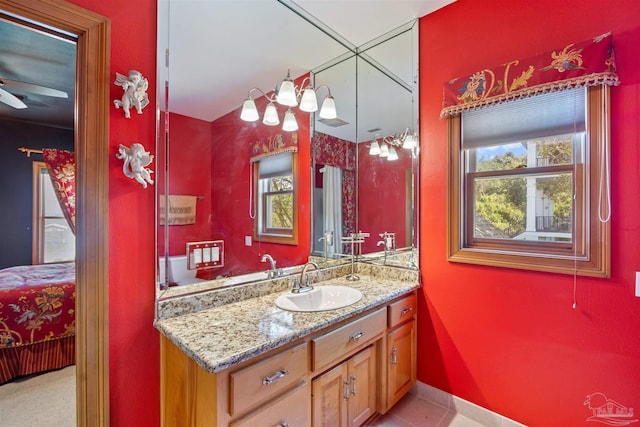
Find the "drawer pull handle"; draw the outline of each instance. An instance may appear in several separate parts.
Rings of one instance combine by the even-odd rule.
[[[350,395],[349,394],[349,381],[348,379],[344,379],[343,382],[343,399],[345,400],[349,400]]]
[[[391,363],[392,365],[396,365],[397,363],[397,350],[394,346],[391,350]]]
[[[351,394],[355,396],[357,392],[357,379],[355,375],[352,375],[350,376],[351,380]]]
[[[404,315],[412,311],[414,309],[411,307],[407,307],[402,309],[400,314],[403,315]]]
[[[360,331],[361,332],[358,332],[349,337],[350,342],[351,341],[353,340],[357,340],[360,339],[363,335],[364,337],[364,332]]]
[[[284,368],[280,370],[275,372],[269,376],[268,377],[264,377],[262,381],[263,385],[268,385],[273,383],[284,378],[289,373],[288,370]]]
[[[286,421],[282,421],[281,423],[276,426],[277,427],[289,427],[289,425]]]

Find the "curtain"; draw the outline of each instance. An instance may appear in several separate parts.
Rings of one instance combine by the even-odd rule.
[[[603,85],[618,85],[619,81],[616,69],[611,33],[607,33],[583,42],[568,44],[562,48],[524,59],[515,59],[500,66],[479,70],[464,77],[452,79],[444,84],[443,109],[440,116],[442,118],[481,107],[545,93],[576,87]]]
[[[342,249],[341,237],[343,236],[342,223],[342,172],[340,168],[329,166],[325,166],[323,181],[323,204],[324,232],[332,231],[334,237],[332,246],[327,246],[327,256],[330,257],[337,253],[342,253]]]
[[[64,215],[73,233],[75,234],[76,198],[75,169],[75,153],[64,150],[50,149],[43,149],[43,155],[46,166],[53,184],[53,187]]]

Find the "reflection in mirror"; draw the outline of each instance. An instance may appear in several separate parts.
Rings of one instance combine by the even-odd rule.
[[[357,57],[357,50],[311,17],[301,12],[289,1],[252,2],[251,12],[234,2],[206,2],[191,0],[158,0],[158,76],[159,100],[158,146],[156,152],[157,203],[164,206],[164,217],[159,217],[157,234],[159,274],[158,297],[162,298],[260,279],[271,269],[267,253],[283,271],[296,271],[294,267],[306,263],[311,254],[339,257],[350,252],[341,238],[362,229],[357,205],[368,202],[359,195],[358,182],[373,172],[359,172],[358,159],[374,135],[367,130],[380,126],[386,138],[407,129],[416,130],[416,114],[410,111],[401,126],[387,126],[382,120],[370,119],[372,114],[388,116],[392,110],[403,111],[388,94],[390,85],[382,80],[415,82],[415,69],[406,78],[398,68],[408,60],[395,57],[388,61],[389,53],[409,55],[408,61],[415,67],[415,56],[398,41],[368,44]],[[291,226],[292,242],[275,242],[263,232],[282,233],[265,223],[254,232],[256,214],[260,207],[255,199],[261,192],[261,186],[255,182],[256,157],[274,154],[282,145],[296,148],[294,158],[293,215],[297,214],[297,224]],[[278,106],[279,126],[263,125],[263,115],[275,84],[282,81],[288,70],[300,90],[305,78],[310,78],[321,99],[329,87],[335,101],[338,117],[321,119],[319,113],[308,113],[294,107],[298,130],[291,132],[282,130],[285,110]],[[187,243],[221,240],[224,250],[214,268],[188,270],[191,253],[187,253]],[[385,70],[372,90],[379,98],[361,99],[358,93],[360,69]],[[376,228],[377,232],[396,232],[397,247],[416,247],[411,226],[392,225],[389,221]],[[261,119],[252,123],[241,120],[241,108],[249,91]],[[261,39],[279,47],[274,51],[260,46]],[[202,47],[193,41],[203,39],[217,41]],[[239,65],[241,58],[251,58],[251,66]],[[411,181],[415,182],[417,162],[413,161]],[[255,87],[266,89],[266,96],[260,96]],[[398,175],[393,177],[395,190],[401,179]],[[414,25],[410,38],[415,47],[415,29]],[[194,29],[206,30],[207,34],[194,34]],[[409,83],[410,92],[415,93],[416,85]],[[215,96],[205,95],[210,89],[215,89]],[[226,43],[221,40],[246,41],[238,43]],[[407,222],[408,207],[402,214]],[[362,64],[365,53],[368,65]]]
[[[418,170],[417,121],[417,20],[361,47],[358,54],[347,60],[343,58],[314,71],[315,79],[322,78],[324,83],[340,88],[346,76],[352,76],[346,86],[351,91],[341,95],[340,99],[352,99],[353,111],[348,110],[331,124],[316,118],[312,151],[314,170],[312,255],[328,258],[343,257],[350,253],[350,246],[341,244],[340,238],[361,231],[370,235],[357,248],[357,253],[367,255],[364,260],[413,268],[417,268],[415,249],[417,245],[416,220],[414,214],[418,194],[415,187]],[[342,183],[336,188],[330,167],[339,167]],[[352,72],[342,72],[347,65],[351,66]],[[347,167],[356,163],[356,169]],[[342,209],[335,209],[340,202]],[[326,242],[333,241],[333,247]]]
[[[257,241],[297,245],[298,241],[298,200],[297,169],[297,155],[289,151],[277,151],[277,154],[263,157],[253,162],[255,169],[254,189],[255,193],[254,212],[249,212],[254,220],[254,239]]]

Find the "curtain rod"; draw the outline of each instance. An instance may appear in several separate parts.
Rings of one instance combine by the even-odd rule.
[[[27,157],[31,157],[29,156],[33,153],[38,153],[42,154],[43,153],[42,149],[32,149],[23,147],[19,147],[18,150],[22,152],[26,153]]]

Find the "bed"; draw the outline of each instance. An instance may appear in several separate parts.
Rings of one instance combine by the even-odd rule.
[[[75,263],[59,263],[10,267],[0,270],[0,385],[17,377],[61,368],[75,363]]]

